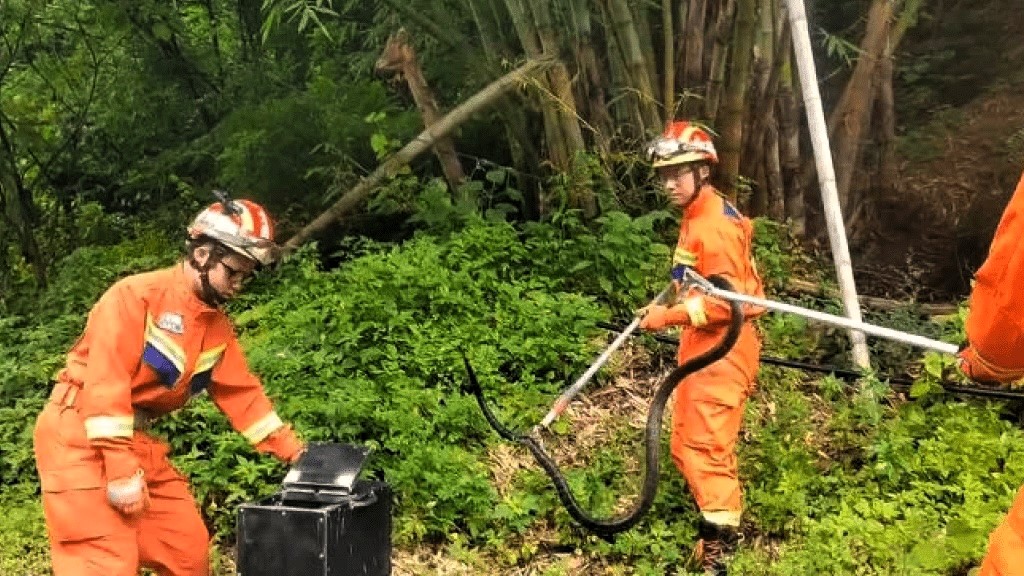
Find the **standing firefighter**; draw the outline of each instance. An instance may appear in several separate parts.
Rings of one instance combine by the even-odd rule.
[[[258,266],[269,265],[278,257],[270,217],[262,207],[248,200],[225,200],[202,211],[188,229],[187,259],[173,267],[121,279],[110,288],[91,309],[84,332],[71,350],[48,402],[36,422],[34,445],[55,576],[135,576],[143,565],[163,576],[204,576],[209,573],[208,534],[184,477],[168,462],[168,445],[146,432],[152,420],[181,407],[204,389],[237,429],[259,450],[287,462],[294,461],[304,448],[292,430],[277,416],[258,379],[249,370],[229,320],[219,306],[240,291],[243,281]]]
[[[725,574],[725,563],[739,542],[742,505],[736,448],[746,400],[753,388],[759,364],[760,338],[750,320],[763,310],[748,310],[737,343],[723,359],[683,380],[676,392],[671,439],[672,459],[686,479],[702,515],[697,554],[707,574]],[[679,282],[688,268],[705,277],[721,274],[739,292],[763,298],[763,287],[751,258],[752,224],[721,196],[709,182],[711,166],[719,161],[713,143],[705,130],[688,122],[673,122],[649,148],[651,160],[672,202],[683,210],[682,226],[672,263],[672,278]],[[640,326],[651,331],[675,325],[682,326],[678,358],[680,364],[708,351],[724,337],[730,318],[730,308],[725,302],[695,294],[679,294],[674,306],[651,305]]]
[[[1020,247],[1020,240],[1024,233],[1024,177],[1023,175],[997,227],[987,259],[977,272],[969,303],[970,309],[966,323],[967,345],[960,353],[960,369],[972,379],[983,382],[1012,383],[1024,379],[1024,268],[1024,251]],[[1024,488],[1022,488],[1005,519],[990,536],[989,548],[978,576],[1024,576]]]

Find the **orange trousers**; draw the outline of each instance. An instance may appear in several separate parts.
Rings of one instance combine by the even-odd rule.
[[[137,429],[133,441],[133,449],[144,471],[151,502],[149,510],[136,518],[125,517],[109,505],[106,498],[106,481],[101,453],[88,444],[82,419],[73,404],[74,394],[67,394],[67,386],[58,385],[54,394],[37,419],[34,435],[35,454],[41,482],[44,513],[50,541],[53,572],[55,576],[137,576],[140,567],[152,568],[161,576],[209,576],[209,535],[185,479],[172,465],[167,457],[169,447]]]
[[[1024,576],[1024,486],[1018,493],[1010,510],[1004,520],[991,534],[989,540],[989,548],[977,576]]]
[[[745,323],[735,347],[727,356],[712,365],[685,378],[676,390],[672,424],[671,453],[676,466],[686,479],[698,507],[706,519],[718,524],[737,525],[742,511],[742,493],[738,475],[736,448],[744,414],[745,403],[754,386],[760,353],[760,340],[753,326]],[[682,335],[679,356],[680,364],[713,346],[721,336],[688,330]]]

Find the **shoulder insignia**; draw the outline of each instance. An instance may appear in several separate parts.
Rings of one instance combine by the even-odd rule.
[[[163,314],[158,318],[157,326],[165,331],[180,335],[184,332],[183,318],[181,314],[168,312]]]

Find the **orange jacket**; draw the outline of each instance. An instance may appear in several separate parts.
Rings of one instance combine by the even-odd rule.
[[[753,226],[750,220],[742,215],[712,188],[706,188],[684,210],[678,242],[672,260],[673,267],[680,265],[688,266],[705,278],[715,275],[722,275],[732,284],[735,291],[764,298],[763,286],[752,259]],[[681,324],[708,330],[727,325],[730,317],[730,304],[717,298],[694,295],[682,295],[682,303],[673,307],[668,318],[670,324]],[[747,308],[746,317],[753,318],[764,310]]]
[[[1008,383],[1024,378],[1024,251],[1018,247],[1024,234],[1024,177],[1023,175],[997,227],[987,259],[977,272],[969,303],[969,313],[965,326],[969,345],[961,354],[961,369],[974,380]]]
[[[229,320],[221,310],[207,306],[194,294],[185,275],[183,263],[173,267],[128,277],[114,284],[92,308],[84,332],[68,354],[66,367],[58,376],[58,381],[81,388],[76,399],[89,441],[103,452],[108,480],[128,476],[140,467],[130,448],[137,416],[155,417],[182,407],[193,396],[206,389],[234,428],[239,431],[259,450],[271,453],[283,460],[291,460],[301,448],[301,443],[276,414],[257,377],[250,372]]]

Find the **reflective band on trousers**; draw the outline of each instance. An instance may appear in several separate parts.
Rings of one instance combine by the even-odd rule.
[[[86,432],[86,437],[89,439],[123,437],[131,438],[133,435],[135,416],[95,416],[85,419],[84,423]]]

